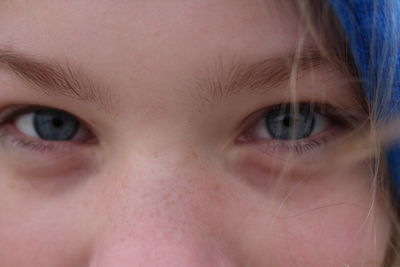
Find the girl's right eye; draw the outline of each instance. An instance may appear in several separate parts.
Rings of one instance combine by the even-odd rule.
[[[89,140],[92,136],[89,130],[85,127],[83,125],[77,117],[67,112],[61,110],[50,108],[38,108],[37,110],[24,112],[23,110],[17,113],[21,115],[10,115],[8,120],[10,121],[11,125],[20,135],[48,142],[83,142]]]
[[[42,177],[52,176],[59,177],[78,171],[88,170],[97,161],[92,149],[98,144],[98,140],[86,124],[74,115],[68,112],[58,109],[40,106],[20,105],[16,105],[3,109],[0,113],[0,157],[4,158],[9,161],[11,167],[25,177],[37,176]]]

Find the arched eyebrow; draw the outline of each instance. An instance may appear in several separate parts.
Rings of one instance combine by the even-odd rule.
[[[268,93],[270,89],[275,88],[289,82],[294,73],[297,80],[310,71],[325,67],[336,68],[341,68],[337,64],[329,61],[316,50],[310,49],[298,55],[295,53],[286,53],[267,57],[254,62],[236,62],[228,64],[224,64],[220,61],[212,71],[205,75],[206,79],[202,78],[197,82],[202,97],[206,102],[211,103],[218,102],[229,96],[236,95],[243,93],[260,94]]]
[[[4,68],[11,71],[34,88],[47,95],[55,95],[57,94],[97,105],[107,112],[112,108],[113,99],[107,87],[102,84],[96,79],[83,72],[82,70],[71,65],[67,62],[64,64],[37,59],[19,52],[0,49],[0,68]]]

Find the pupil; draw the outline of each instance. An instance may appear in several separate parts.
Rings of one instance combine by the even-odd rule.
[[[314,112],[312,108],[309,104],[300,104],[297,109],[292,108],[292,106],[288,104],[284,104],[272,109],[266,115],[265,123],[268,131],[271,136],[276,139],[285,140],[294,140],[308,138],[311,134],[314,128],[315,124],[315,116]]]
[[[283,125],[286,127],[288,127],[292,126],[292,122],[291,118],[287,116],[283,121]]]
[[[53,118],[52,124],[57,128],[59,128],[63,126],[63,121],[61,119],[57,118],[55,118],[54,120]]]
[[[67,141],[73,138],[76,134],[80,127],[80,121],[72,115],[66,112],[60,110],[52,109],[43,109],[35,112],[34,116],[33,121],[34,128],[39,137],[44,140],[51,141]]]

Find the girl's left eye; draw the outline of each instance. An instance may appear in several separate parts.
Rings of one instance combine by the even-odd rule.
[[[82,126],[80,120],[73,115],[61,110],[48,108],[43,108],[32,112],[28,112],[21,115],[16,116],[13,123],[15,128],[22,134],[26,136],[50,142],[73,141],[85,141],[90,138],[90,133],[86,128]]]
[[[259,121],[254,130],[255,139],[275,139],[284,141],[287,140],[295,140],[306,139],[324,131],[331,125],[331,120],[327,117],[316,111],[314,107],[310,104],[301,104],[297,105],[285,104],[281,104],[281,105],[274,107],[267,111],[262,120]]]
[[[238,139],[239,143],[253,143],[262,151],[274,153],[284,153],[293,152],[299,154],[319,150],[325,148],[327,144],[339,137],[344,135],[352,130],[364,120],[364,114],[347,111],[328,105],[313,103],[284,103],[272,107],[265,110],[252,115],[249,120],[250,125]]]

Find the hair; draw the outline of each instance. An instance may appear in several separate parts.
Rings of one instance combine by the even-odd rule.
[[[335,155],[337,159],[344,158],[338,155],[345,155],[346,160],[353,162],[373,158],[371,166],[371,176],[373,184],[371,193],[374,201],[378,195],[384,196],[384,207],[391,220],[392,228],[391,239],[387,247],[386,257],[383,266],[397,266],[400,262],[400,248],[399,243],[400,231],[399,206],[398,199],[395,194],[393,180],[388,173],[386,159],[382,147],[382,142],[389,142],[393,140],[385,140],[379,137],[385,136],[383,132],[378,134],[378,125],[376,118],[382,103],[372,103],[366,96],[363,90],[359,71],[356,65],[344,31],[341,24],[328,0],[291,0],[289,1],[282,1],[285,6],[293,11],[293,14],[299,16],[304,37],[310,38],[324,58],[331,62],[336,66],[350,78],[352,84],[358,88],[359,98],[362,102],[361,104],[365,109],[368,114],[368,119],[365,124],[361,125],[356,129],[357,134],[351,134],[338,141],[340,148]],[[300,51],[303,44],[300,40],[299,47]],[[391,92],[385,92],[386,99]],[[389,51],[390,54],[396,51]]]

